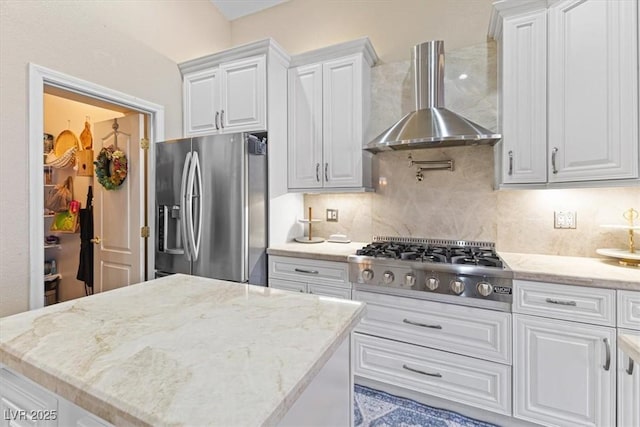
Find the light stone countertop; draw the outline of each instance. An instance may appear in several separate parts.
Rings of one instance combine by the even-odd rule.
[[[564,284],[640,291],[640,267],[626,267],[618,264],[616,260],[600,258],[578,257],[500,252],[500,256],[514,272],[514,279],[541,281]]]
[[[518,253],[498,252],[500,256],[514,273],[514,278],[523,280],[542,281],[564,284],[640,291],[640,268],[621,266],[613,259]],[[268,255],[274,255],[343,262],[347,262],[347,257],[366,245],[364,242],[353,242],[346,244],[324,242],[315,244],[304,244],[293,242],[271,246],[267,251]]]
[[[184,275],[174,275],[139,284],[10,316],[0,319],[0,363],[115,425],[273,425],[279,421],[358,322],[364,312],[363,303]]]
[[[632,358],[636,363],[640,364],[640,336],[630,335],[618,335],[618,346],[624,354]],[[635,368],[640,368],[639,366]]]
[[[267,250],[267,254],[271,255],[295,257],[300,258],[342,262],[347,262],[347,257],[356,253],[357,250],[367,245],[367,243],[361,242],[339,243],[325,242],[319,243],[304,243],[292,242],[270,246]]]

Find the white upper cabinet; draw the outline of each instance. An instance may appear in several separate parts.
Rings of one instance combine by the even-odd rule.
[[[219,89],[218,68],[211,69],[192,73],[184,76],[183,88],[184,122],[184,132],[186,136],[215,132],[219,127]]]
[[[574,183],[609,181],[612,185],[621,180],[637,180],[639,176],[638,107],[638,1],[565,0],[555,1],[527,0],[501,0],[495,2],[490,31],[500,44],[501,118],[503,138],[500,150],[502,184],[545,184],[549,186],[570,186]]]
[[[556,3],[549,8],[549,66],[548,70],[549,98],[549,120],[548,139],[551,159],[549,178],[551,182],[638,178],[638,30],[637,1],[570,0]]]
[[[298,55],[292,58],[292,67],[289,71],[289,101],[288,186],[291,191],[319,190],[338,191],[360,191],[371,188],[371,155],[363,151],[365,131],[368,125],[370,93],[370,69],[378,58],[367,38]]]
[[[266,130],[266,72],[265,55],[221,64],[220,69],[220,115],[220,125],[224,131]]]
[[[502,144],[504,159],[502,167],[503,183],[546,183],[546,117],[547,113],[546,84],[546,36],[547,30],[546,11],[539,10],[504,19],[503,26],[502,59],[502,79],[503,99],[502,126],[503,140]]]
[[[246,131],[267,131],[267,53],[255,54],[256,52],[269,51],[268,42],[258,42],[251,45],[247,45],[183,63],[179,66],[183,74],[183,123],[185,136]]]
[[[323,165],[322,154],[323,150],[322,103],[323,99],[322,64],[311,64],[290,69],[288,82],[289,88],[289,98],[288,107],[289,111],[288,180],[290,188],[322,188],[324,180],[321,175],[321,169]]]

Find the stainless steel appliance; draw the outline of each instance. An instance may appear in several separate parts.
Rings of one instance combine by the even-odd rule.
[[[511,311],[513,273],[495,252],[495,244],[488,242],[478,242],[397,237],[375,237],[373,242],[348,257],[350,280],[357,290],[390,294],[504,311]]]
[[[497,134],[446,108],[444,101],[444,41],[436,40],[419,44],[413,47],[412,55],[414,70],[414,79],[415,111],[409,113],[370,142],[364,149],[373,153],[396,150],[484,144],[493,145],[501,139],[501,135]]]
[[[267,285],[266,247],[267,243],[267,161],[266,134],[252,134],[239,133],[188,138],[157,143],[156,150],[156,233],[155,262],[156,277],[176,273],[181,273],[260,285]]]

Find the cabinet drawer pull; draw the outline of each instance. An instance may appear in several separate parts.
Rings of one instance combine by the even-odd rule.
[[[628,357],[628,366],[626,370],[627,374],[629,375],[633,375],[634,365],[634,360],[630,357]]]
[[[426,372],[412,368],[408,366],[405,364],[402,365],[403,369],[416,373],[428,376],[441,378],[443,376],[439,373],[432,373]]]
[[[569,306],[577,306],[577,303],[574,301],[567,301],[557,300],[549,298],[548,297],[545,301],[548,303],[553,304]]]
[[[440,325],[433,325],[416,322],[410,320],[405,318],[404,320],[403,318],[403,323],[427,328],[438,329],[442,329],[442,326]]]
[[[216,112],[215,119],[215,124],[216,130],[218,130],[220,129],[219,122],[220,113],[218,112]]]
[[[611,359],[611,351],[609,343],[607,338],[603,338],[603,341],[605,345],[606,354],[606,358],[605,363],[602,368],[606,371],[608,371],[610,367]]]
[[[513,151],[510,150],[508,153],[509,159],[509,164],[508,175],[510,175],[510,177],[513,173]]]
[[[320,182],[320,178],[319,173],[320,163],[317,163],[316,166],[316,181],[319,182]]]
[[[551,159],[552,165],[552,172],[553,174],[557,174],[558,172],[556,165],[556,157],[558,150],[557,146],[552,149],[552,155]]]
[[[318,274],[320,273],[316,270],[308,270],[296,268],[295,267],[294,271],[302,273],[311,274]]]

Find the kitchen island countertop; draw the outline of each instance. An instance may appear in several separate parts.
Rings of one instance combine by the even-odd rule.
[[[178,274],[0,319],[0,363],[115,425],[274,425],[280,420],[358,322],[365,310],[361,303]]]

